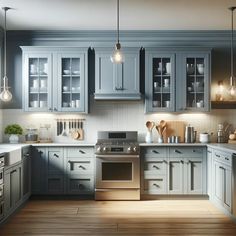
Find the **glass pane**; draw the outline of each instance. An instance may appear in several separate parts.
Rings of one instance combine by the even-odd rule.
[[[152,107],[155,108],[159,108],[157,107],[164,108],[170,108],[171,102],[171,88],[172,84],[171,65],[172,67],[170,57],[164,57],[162,58],[153,58],[153,96]]]
[[[187,77],[186,84],[187,103],[187,107],[192,108],[202,108],[205,106],[204,101],[204,95],[205,97],[204,91],[205,69],[204,58],[196,58],[192,57],[186,59],[186,73]]]
[[[128,162],[123,163],[119,162],[120,163],[104,163],[106,162],[102,163],[102,180],[112,180],[114,181],[125,180],[129,181],[132,180],[132,163],[126,163]]]
[[[28,106],[34,108],[47,108],[48,104],[48,97],[47,92],[48,94],[48,59],[46,58],[30,58],[29,61],[29,73],[28,71],[29,77],[29,102]]]
[[[68,107],[75,108],[79,108],[80,106],[80,58],[62,58],[61,64],[62,72],[61,70],[62,80],[62,99],[61,103],[64,108]]]

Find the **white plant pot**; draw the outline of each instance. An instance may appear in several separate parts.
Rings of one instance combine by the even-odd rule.
[[[9,138],[9,143],[10,143],[14,144],[19,143],[19,136],[16,134],[11,134]]]

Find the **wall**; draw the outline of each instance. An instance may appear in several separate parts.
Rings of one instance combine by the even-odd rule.
[[[158,122],[162,119],[167,120],[181,120],[186,121],[186,124],[192,124],[198,132],[213,132],[212,142],[216,142],[216,137],[217,125],[226,121],[232,124],[235,129],[236,127],[236,110],[213,110],[209,113],[189,114],[171,114],[173,113],[163,114],[160,113],[156,114],[144,115],[144,106],[143,102],[131,102],[127,103],[115,102],[98,102],[91,100],[91,113],[88,115],[80,115],[72,114],[68,115],[62,114],[58,115],[54,114],[32,113],[26,113],[18,109],[7,109],[2,111],[3,126],[4,128],[7,124],[14,123],[18,123],[25,128],[31,125],[39,129],[40,124],[51,124],[51,134],[55,142],[76,142],[81,143],[81,141],[75,141],[71,138],[57,137],[55,136],[56,132],[56,119],[70,118],[84,118],[85,142],[92,143],[96,143],[97,131],[102,130],[137,130],[139,135],[139,141],[143,142],[145,140],[146,128],[145,124],[147,120]],[[156,130],[153,130],[154,141],[157,141],[158,136]],[[4,141],[6,142],[8,137],[4,135]]]
[[[10,123],[19,123],[25,127],[30,124],[34,125],[38,128],[40,123],[48,123],[52,125],[52,130],[55,130],[55,118],[74,117],[85,118],[85,142],[95,142],[96,138],[96,134],[98,130],[139,130],[139,140],[143,142],[146,130],[145,126],[146,120],[159,121],[162,119],[169,120],[183,120],[195,126],[198,132],[205,131],[216,133],[218,123],[227,121],[236,127],[236,122],[234,118],[236,114],[236,110],[213,110],[209,113],[203,114],[160,114],[144,115],[144,102],[100,102],[94,101],[92,97],[94,85],[94,73],[90,73],[89,79],[90,107],[91,112],[87,115],[45,114],[36,114],[24,113],[22,110],[22,70],[21,51],[19,47],[24,45],[59,46],[73,46],[90,47],[109,46],[114,47],[115,37],[115,32],[111,31],[74,32],[68,31],[13,31],[8,33],[8,73],[10,81],[10,86],[14,95],[11,103],[5,104],[2,113],[2,121],[3,127]],[[229,47],[230,31],[133,31],[127,32],[123,31],[121,34],[121,41],[123,46],[155,47],[208,47],[212,48],[212,91],[216,87],[217,81],[224,79],[226,84],[230,75]],[[60,138],[55,141],[73,141],[68,139],[64,140]],[[93,63],[89,70],[93,72]],[[214,93],[212,93],[212,100],[214,100]],[[140,89],[144,92],[144,86]],[[8,140],[5,135],[4,141]],[[142,86],[145,83],[141,82]],[[54,131],[52,135],[54,138]]]

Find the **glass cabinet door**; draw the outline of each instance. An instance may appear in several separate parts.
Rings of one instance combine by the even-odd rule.
[[[25,103],[26,110],[33,111],[47,111],[51,109],[51,95],[50,91],[51,81],[51,59],[50,55],[28,55],[26,58],[26,62],[27,64],[25,73],[27,77],[27,82],[26,101],[26,105]]]
[[[175,66],[175,59],[174,55],[170,54],[160,54],[156,55],[152,55],[152,57],[148,60],[151,60],[151,68],[148,69],[151,71],[151,78],[147,78],[152,81],[149,88],[149,94],[151,98],[149,102],[149,111],[173,111],[175,108],[174,102],[175,92],[174,90],[175,86],[175,82],[174,78],[175,70],[174,72]]]
[[[61,54],[58,56],[59,70],[58,70],[60,81],[59,88],[58,107],[59,111],[83,111],[84,109],[84,54]]]
[[[193,55],[188,55],[184,57],[184,78],[186,78],[186,83],[184,87],[185,93],[185,109],[190,110],[194,110],[205,111],[209,110],[209,61],[208,63],[209,58],[207,54],[201,55],[197,55],[191,54]]]

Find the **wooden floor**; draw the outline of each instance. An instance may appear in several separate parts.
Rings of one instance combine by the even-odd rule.
[[[102,201],[48,200],[31,200],[16,214],[4,225],[0,227],[0,235],[8,236],[15,235],[35,235],[40,236],[55,235],[91,235],[89,236],[98,235],[146,235],[236,235],[236,224],[231,221],[231,219],[226,216],[212,205],[208,200],[168,200],[136,201]]]

